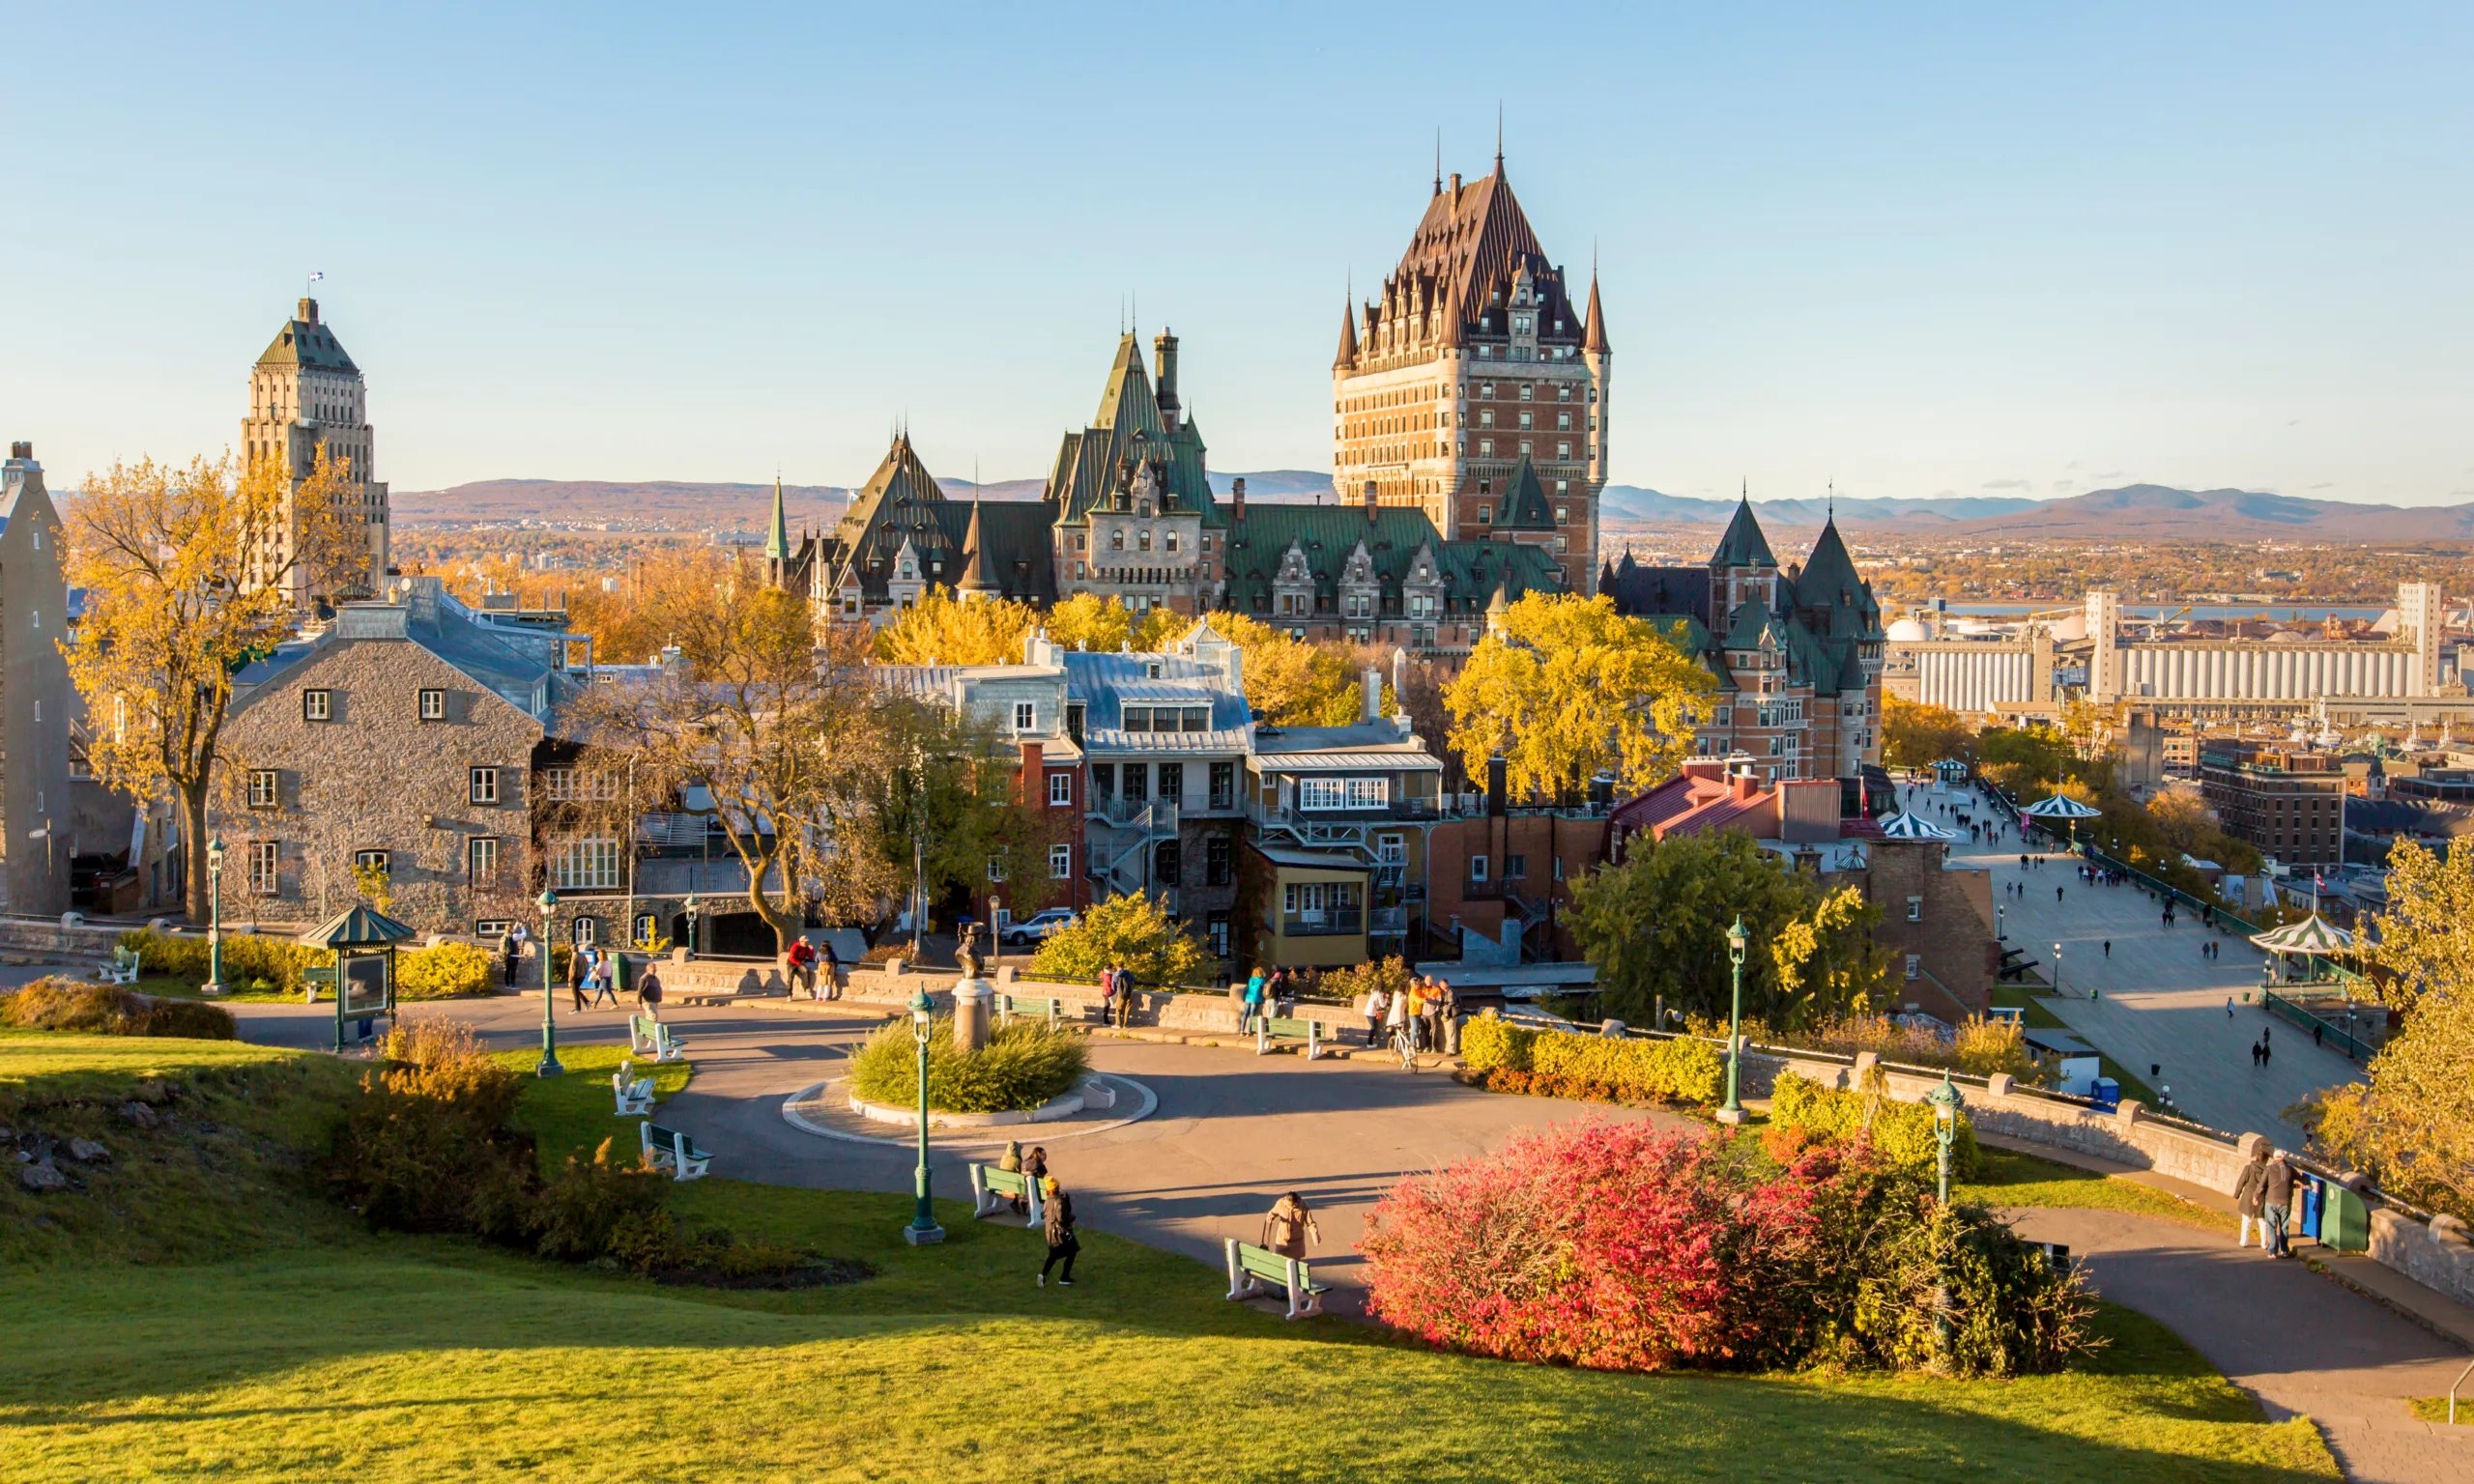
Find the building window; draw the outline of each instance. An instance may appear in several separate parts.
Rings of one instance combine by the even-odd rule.
[[[599,921],[595,916],[584,915],[573,919],[570,926],[571,939],[574,946],[581,948],[596,946],[600,939]]]
[[[1214,910],[1207,914],[1206,927],[1206,946],[1216,957],[1226,958],[1230,952],[1230,913],[1225,910]]]
[[[1234,808],[1234,786],[1235,765],[1232,761],[1217,761],[1209,764],[1210,808],[1217,812]]]
[[[442,689],[423,688],[418,691],[418,717],[423,722],[443,721],[446,717],[446,692]]]
[[[1477,522],[1482,525],[1490,524],[1491,508],[1488,504],[1481,504],[1478,508]]]
[[[620,885],[618,842],[613,838],[596,837],[570,841],[561,845],[552,859],[552,884],[559,889],[574,891],[613,890]]]
[[[470,837],[466,844],[468,885],[482,886],[494,884],[499,872],[501,841],[494,837]]]
[[[1070,844],[1056,844],[1050,846],[1049,852],[1050,877],[1054,880],[1069,880],[1072,874],[1072,848]]]
[[[515,925],[514,919],[482,918],[475,920],[474,928],[475,936],[492,941],[510,932]]]
[[[475,805],[495,806],[499,801],[499,771],[494,767],[475,767],[468,770],[469,802]]]
[[[1014,728],[1018,733],[1036,730],[1036,706],[1034,702],[1016,702],[1013,708]]]
[[[252,809],[272,809],[277,807],[279,802],[278,773],[272,769],[256,769],[249,772],[248,802]]]
[[[303,690],[303,719],[309,722],[324,723],[332,720],[331,701],[331,692],[326,688]]]
[[[1919,896],[1912,896],[1907,899],[1907,920],[1911,922],[1921,922],[1923,914],[1923,898]]]
[[[1914,980],[1920,977],[1920,956],[1909,953],[1904,959],[1904,977],[1909,980]]]
[[[1507,854],[1504,864],[1503,879],[1507,881],[1526,879],[1526,859],[1525,854]]]
[[[355,871],[371,870],[386,874],[390,869],[390,852],[384,849],[362,849],[355,852],[354,866]]]
[[[1492,439],[1481,439],[1480,443],[1480,453],[1482,457],[1492,457],[1494,452],[1493,442]]]
[[[1162,885],[1181,885],[1182,855],[1181,842],[1175,839],[1163,842],[1156,847],[1154,865],[1155,879]]]
[[[1485,883],[1488,879],[1489,861],[1485,853],[1472,855],[1469,859],[1469,869],[1468,879],[1474,883]]]
[[[992,883],[1001,883],[1007,879],[1007,869],[1005,859],[1000,855],[992,855],[988,858],[987,870],[988,880]]]
[[[1232,851],[1230,840],[1223,836],[1213,836],[1206,841],[1206,885],[1223,886],[1229,884],[1232,877]]]
[[[249,843],[249,889],[254,895],[273,896],[279,893],[280,843],[273,841],[256,841]]]
[[[1124,551],[1124,532],[1120,529],[1109,532],[1109,546],[1112,551]]]
[[[1049,775],[1049,804],[1052,807],[1071,807],[1073,803],[1072,775],[1063,771]]]

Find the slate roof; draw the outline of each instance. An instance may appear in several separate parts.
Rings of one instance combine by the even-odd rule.
[[[987,590],[1017,601],[1050,604],[1056,596],[1050,530],[1054,510],[1044,501],[950,500],[926,470],[906,433],[898,436],[833,532],[826,550],[827,574],[814,589],[830,595],[854,583],[867,600],[879,603],[889,599],[888,585],[900,578],[895,558],[907,541],[919,562],[916,580],[934,587],[961,585],[974,557]]]
[[[1870,682],[1864,667],[1865,649],[1885,640],[1879,604],[1856,571],[1833,522],[1827,524],[1806,565],[1782,588],[1780,605],[1773,611],[1748,602],[1728,614],[1720,614],[1721,574],[1733,568],[1773,573],[1778,566],[1747,500],[1740,503],[1707,567],[1652,567],[1636,563],[1628,552],[1619,563],[1601,569],[1601,588],[1625,614],[1661,621],[1685,620],[1684,642],[1723,682],[1731,677],[1725,652],[1760,647],[1766,639],[1786,655],[1789,684],[1811,687],[1816,698],[1866,691]]]
[[[1774,568],[1779,565],[1771,552],[1749,505],[1748,497],[1741,499],[1710,563],[1712,568],[1733,568],[1762,566]]]
[[[1068,698],[1084,705],[1083,744],[1095,754],[1125,752],[1247,752],[1252,720],[1242,691],[1228,687],[1226,672],[1217,665],[1179,655],[1114,653],[1069,650],[1059,655],[1066,671]],[[1147,704],[1161,686],[1206,691],[1212,709],[1209,729],[1196,732],[1128,732],[1123,729],[1123,703]],[[1177,703],[1192,703],[1193,698],[1179,693]]]
[[[1224,524],[1206,478],[1206,450],[1195,420],[1184,415],[1173,432],[1167,428],[1134,333],[1122,335],[1093,423],[1083,431],[1065,434],[1044,494],[1057,524],[1081,524],[1094,506],[1108,507],[1146,469],[1158,492],[1157,511],[1200,514],[1206,528]]]
[[[1443,342],[1457,345],[1468,333],[1501,335],[1513,276],[1525,266],[1540,298],[1537,307],[1541,340],[1572,339],[1582,329],[1565,288],[1561,270],[1550,262],[1509,184],[1499,156],[1494,172],[1454,191],[1439,186],[1386,287],[1387,293],[1444,315]],[[1366,325],[1344,336],[1341,350],[1355,359],[1350,340],[1370,330],[1376,317],[1369,308]],[[1551,328],[1559,318],[1568,327],[1559,335]],[[1500,291],[1502,305],[1491,301]]]
[[[1427,552],[1446,614],[1481,614],[1499,588],[1514,600],[1530,591],[1562,591],[1559,569],[1544,548],[1496,541],[1446,541],[1424,510],[1406,506],[1377,506],[1370,516],[1364,506],[1251,503],[1226,528],[1224,608],[1243,613],[1273,614],[1274,584],[1292,545],[1307,558],[1317,597],[1337,599],[1341,575],[1361,543],[1366,547],[1387,614],[1398,614],[1402,585],[1414,578],[1419,552]]]
[[[1587,306],[1584,351],[1596,353],[1606,353],[1610,348],[1604,327],[1604,316],[1601,306],[1597,280],[1594,273]]]
[[[329,328],[316,319],[317,307],[315,300],[302,299],[297,316],[287,322],[256,362],[261,366],[284,366],[360,374],[358,368]]]
[[[1529,456],[1523,455],[1508,485],[1507,499],[1497,513],[1496,526],[1502,528],[1553,530],[1556,525],[1552,509]]]

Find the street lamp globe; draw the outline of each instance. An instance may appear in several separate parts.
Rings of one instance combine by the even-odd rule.
[[[907,1007],[911,1015],[914,1039],[924,1045],[930,1037],[935,1009],[934,1002],[924,987],[916,992]]]
[[[219,877],[224,854],[224,847],[218,834],[211,839],[207,845],[206,851],[208,867],[211,875]]]
[[[1745,960],[1748,935],[1739,915],[1726,932],[1731,962],[1740,967]]]
[[[1932,1108],[1935,1120],[1940,1200],[1947,1204],[1951,1151],[1955,1135],[1957,1114],[1963,1104],[1963,1097],[1945,1070],[1943,1081],[1925,1094],[1924,1101]]]
[[[542,965],[543,991],[542,1054],[536,1066],[536,1076],[547,1078],[563,1075],[563,1069],[556,1053],[555,1003],[553,992],[553,920],[560,899],[555,890],[546,886],[535,901],[543,918],[540,955]]]

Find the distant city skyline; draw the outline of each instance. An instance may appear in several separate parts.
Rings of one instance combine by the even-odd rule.
[[[18,13],[11,128],[0,138],[14,229],[0,239],[13,355],[0,364],[0,430],[32,442],[58,490],[116,459],[216,453],[238,442],[251,364],[316,271],[326,320],[365,374],[383,475],[403,492],[505,477],[857,485],[904,418],[934,471],[1000,480],[1044,474],[1062,430],[1080,426],[1126,316],[1183,340],[1185,398],[1219,470],[1330,469],[1332,348],[1347,289],[1375,294],[1442,171],[1490,169],[1500,95],[1507,169],[1542,239],[1585,283],[1593,241],[1616,353],[1611,481],[1686,496],[1819,497],[2062,496],[2138,482],[2415,505],[2474,500],[2474,291],[2460,266],[2474,213],[2474,106],[2461,90],[2474,15],[2438,5],[2340,14],[2287,5],[2215,14],[2116,5],[1996,14],[1582,8],[1519,37],[1491,10],[1092,11],[1079,15],[597,12],[582,16],[425,9],[417,16],[285,10]]]

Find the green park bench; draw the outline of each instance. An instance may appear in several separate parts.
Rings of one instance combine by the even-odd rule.
[[[1293,1320],[1322,1313],[1322,1296],[1329,1290],[1312,1282],[1308,1263],[1230,1239],[1224,1241],[1230,1288],[1226,1298],[1234,1301],[1251,1297],[1267,1282],[1284,1289],[1287,1304],[1287,1318]]]
[[[632,1060],[623,1063],[614,1074],[612,1081],[617,1105],[615,1117],[639,1117],[649,1112],[653,1103],[654,1084],[650,1079],[641,1079],[635,1076]]]
[[[640,1055],[649,1055],[657,1063],[678,1062],[685,1059],[685,1042],[673,1034],[668,1026],[651,1015],[637,1014],[630,1016],[631,1050]]]
[[[1306,1045],[1306,1056],[1309,1061],[1319,1056],[1321,1047],[1318,1023],[1310,1018],[1289,1018],[1259,1014],[1255,1019],[1258,1055],[1270,1054],[1276,1042],[1303,1041]]]
[[[686,1133],[646,1121],[641,1126],[645,1163],[650,1170],[670,1169],[677,1182],[704,1177],[707,1172],[711,1156],[699,1148]]]
[[[999,1022],[1003,1023],[1018,1015],[1043,1017],[1052,1027],[1060,1023],[1065,1013],[1065,1003],[1061,998],[1001,994],[996,997]]]
[[[1043,1225],[1045,1213],[1041,1194],[1034,1182],[1021,1172],[1003,1170],[992,1165],[972,1162],[968,1167],[975,1203],[975,1218],[985,1218],[1010,1209],[1005,1203],[1016,1198],[1023,1199],[1026,1207],[1029,1226]]]
[[[302,972],[302,978],[305,1003],[314,1004],[318,1002],[321,986],[333,986],[336,982],[336,969],[332,964],[305,967]]]

